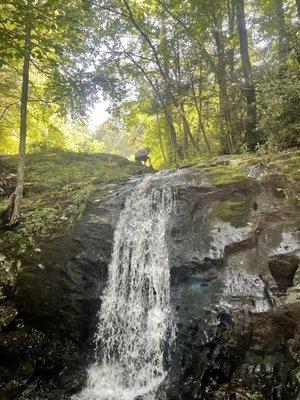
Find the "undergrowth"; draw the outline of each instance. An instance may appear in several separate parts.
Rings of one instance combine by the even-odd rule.
[[[74,226],[84,211],[88,200],[96,190],[99,194],[105,190],[105,185],[111,182],[127,179],[134,174],[138,174],[147,171],[144,166],[138,165],[118,156],[103,154],[54,153],[52,154],[39,154],[29,155],[26,160],[26,183],[24,189],[24,196],[21,212],[21,222],[18,228],[12,231],[0,231],[0,287],[6,284],[12,284],[14,278],[22,263],[38,263],[40,254],[39,242],[53,238],[67,235],[73,230]],[[5,191],[5,177],[9,176],[11,185],[11,177],[16,169],[16,157],[0,157],[0,169],[5,196],[0,197],[0,210],[5,208],[9,195],[14,188],[14,184]]]

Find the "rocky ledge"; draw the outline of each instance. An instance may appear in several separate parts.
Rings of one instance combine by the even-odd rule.
[[[177,185],[178,196],[176,217],[170,232],[170,244],[172,260],[172,294],[178,327],[177,338],[171,360],[171,370],[167,391],[167,399],[201,399],[205,400],[216,399],[272,399],[297,400],[299,395],[300,374],[299,363],[300,359],[299,324],[300,299],[299,270],[299,207],[297,195],[297,181],[293,176],[281,173],[265,165],[245,166],[244,175],[230,175],[233,161],[224,159],[221,166],[216,165],[206,172],[206,168],[192,167],[181,171]],[[220,180],[220,173],[225,179]]]

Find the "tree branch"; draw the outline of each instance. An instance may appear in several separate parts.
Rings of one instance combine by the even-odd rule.
[[[8,110],[10,108],[15,105],[19,103],[19,100],[16,101],[11,103],[6,106],[0,116],[0,120],[2,119]]]
[[[161,74],[165,82],[168,84],[168,80],[162,67],[159,58],[157,51],[155,47],[151,41],[149,37],[142,29],[136,20],[133,14],[128,1],[126,0],[122,0],[129,14],[129,16],[134,26],[145,40],[149,46],[153,53],[156,63]]]

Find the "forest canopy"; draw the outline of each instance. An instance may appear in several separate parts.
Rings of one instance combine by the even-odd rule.
[[[258,151],[273,152],[299,146],[300,116],[300,82],[299,75],[300,47],[299,30],[300,0],[48,0],[3,0],[0,7],[0,152],[4,154],[18,153],[19,143],[21,153],[58,148],[64,150],[96,152],[103,151],[128,156],[141,147],[150,147],[154,166],[171,165],[195,157]],[[110,118],[93,131],[88,126],[88,113],[99,100],[100,96],[110,101]]]

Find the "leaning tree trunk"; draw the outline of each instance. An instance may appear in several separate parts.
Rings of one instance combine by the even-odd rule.
[[[256,95],[255,87],[253,79],[253,72],[249,54],[248,35],[246,26],[245,11],[245,7],[244,0],[236,0],[238,29],[239,33],[240,48],[241,62],[243,74],[245,82],[245,87],[247,107],[247,116],[245,137],[248,148],[250,151],[254,151],[256,146],[258,142],[257,125],[257,118]]]
[[[228,94],[227,81],[226,61],[225,56],[224,38],[222,30],[222,21],[215,15],[213,16],[214,24],[214,29],[213,33],[215,41],[217,52],[217,59],[218,61],[216,71],[216,77],[219,88],[219,103],[220,125],[220,135],[224,153],[233,153],[234,151],[233,141],[231,135],[231,128],[230,103]]]
[[[160,122],[159,117],[158,111],[157,110],[156,114],[158,130],[159,139],[160,147],[160,148],[163,158],[165,164],[167,161],[167,160],[163,145],[162,134]]]
[[[183,156],[185,159],[188,158],[188,130],[189,128],[183,112],[183,107],[181,104],[180,109],[180,115],[182,123],[182,140],[183,152]]]
[[[182,158],[178,147],[176,131],[174,124],[173,118],[172,109],[171,105],[168,99],[164,105],[163,104],[164,112],[168,128],[170,140],[171,148],[171,158],[173,163],[176,164]]]
[[[227,0],[227,7],[228,29],[228,38],[230,45],[228,51],[228,58],[229,72],[231,80],[235,79],[234,78],[235,66],[235,47],[233,43],[234,43],[235,28],[236,16],[236,6],[234,1],[232,0]]]
[[[298,17],[300,20],[300,0],[296,0],[297,10]]]
[[[286,33],[285,18],[284,11],[283,0],[275,0],[276,20],[277,20],[278,42],[278,53],[279,65],[280,71],[284,70],[286,62],[287,45],[286,38]]]
[[[28,0],[27,3],[26,24],[25,26],[24,47],[23,66],[22,81],[21,105],[20,112],[20,135],[19,148],[17,172],[17,181],[15,193],[15,200],[14,209],[11,222],[16,222],[19,217],[20,205],[23,197],[23,193],[25,174],[25,161],[26,147],[27,125],[28,96],[29,90],[29,79],[30,61],[32,44],[31,40],[32,28],[32,0]]]
[[[198,102],[195,87],[194,81],[192,78],[191,83],[192,95],[194,102],[194,103],[198,118],[198,132],[202,132],[205,143],[210,157],[212,156],[212,153],[210,145],[208,138],[206,134],[204,125],[202,121],[202,97],[201,99],[202,93],[202,89],[200,86],[200,93],[199,104]],[[202,67],[200,71],[200,78],[202,75]]]

